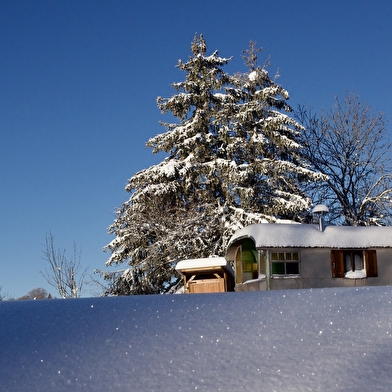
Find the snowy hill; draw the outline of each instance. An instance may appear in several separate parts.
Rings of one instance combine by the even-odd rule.
[[[356,288],[188,295],[144,296],[66,300],[18,301],[0,302],[0,379],[2,391],[191,391],[260,391],[390,391],[392,379],[392,289],[388,287]]]

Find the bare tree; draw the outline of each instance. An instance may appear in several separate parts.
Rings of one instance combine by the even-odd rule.
[[[372,111],[369,105],[360,101],[358,97],[353,94],[347,94],[342,102],[336,96],[333,108],[329,111],[323,111],[322,116],[316,116],[311,109],[300,107],[296,115],[297,119],[304,125],[306,129],[302,136],[302,144],[305,149],[305,155],[314,170],[318,171],[328,176],[328,180],[318,184],[309,184],[308,192],[315,204],[322,203],[328,205],[330,212],[330,219],[333,223],[353,226],[362,225],[383,225],[391,223],[391,198],[392,190],[391,175],[392,171],[391,156],[391,144],[388,139],[387,124],[383,113]]]
[[[3,289],[1,285],[0,286],[0,301],[13,300],[14,300],[14,298],[10,296],[7,292],[5,293],[2,291]]]
[[[51,295],[43,288],[35,288],[27,293],[27,294],[17,299],[20,300],[30,300],[47,299],[51,298]]]
[[[73,253],[71,258],[67,259],[65,250],[56,249],[54,243],[53,235],[50,232],[46,237],[45,247],[43,251],[43,259],[47,261],[49,265],[44,271],[40,271],[43,276],[50,285],[56,288],[56,289],[62,298],[75,298],[79,297],[86,279],[87,269],[82,270],[81,259],[81,249],[78,250],[75,243],[73,245]]]

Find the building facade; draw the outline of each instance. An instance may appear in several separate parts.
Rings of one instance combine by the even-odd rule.
[[[227,251],[226,258],[235,268],[235,291],[243,291],[337,287],[368,286],[388,285],[392,284],[392,227],[365,227],[327,226],[308,224],[270,224],[266,223],[250,225],[236,232],[231,239]]]

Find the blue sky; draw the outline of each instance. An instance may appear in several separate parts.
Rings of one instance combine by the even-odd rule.
[[[272,1],[257,0],[173,1],[57,1],[1,0],[0,5],[0,210],[0,283],[5,293],[18,298],[37,286],[56,294],[39,273],[46,265],[41,256],[46,234],[52,232],[56,245],[71,254],[73,240],[82,250],[82,263],[91,270],[103,267],[108,255],[101,250],[112,238],[107,233],[107,227],[113,222],[115,209],[129,197],[124,188],[128,179],[137,171],[159,162],[163,156],[155,156],[144,144],[149,138],[165,130],[158,123],[165,120],[156,106],[156,96],[171,97],[174,91],[169,84],[183,80],[183,75],[175,66],[179,58],[186,60],[190,53],[190,45],[195,33],[203,33],[210,53],[217,49],[221,56],[234,58],[225,70],[229,72],[246,71],[241,55],[251,39],[264,49],[259,58],[261,64],[270,56],[270,73],[274,74],[279,68],[279,81],[290,93],[292,105],[304,104],[313,106],[317,111],[332,106],[334,94],[343,97],[346,91],[356,93],[375,110],[385,112],[388,121],[392,113],[392,72],[391,37],[392,2],[388,1]]]

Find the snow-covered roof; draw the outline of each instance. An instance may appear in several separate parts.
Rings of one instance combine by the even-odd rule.
[[[264,223],[247,226],[236,232],[232,237],[229,244],[244,238],[252,238],[255,242],[256,248],[265,248],[293,247],[316,248],[379,248],[392,247],[392,227],[369,227],[337,226],[327,226],[321,232],[318,225],[308,224],[282,224]]]
[[[228,261],[223,257],[208,257],[210,258],[205,258],[191,259],[183,260],[177,263],[176,270],[181,273],[191,270],[195,270],[212,269],[217,267],[224,269],[229,272],[233,273],[230,265]]]

